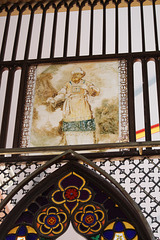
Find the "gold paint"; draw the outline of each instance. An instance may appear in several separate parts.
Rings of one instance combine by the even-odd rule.
[[[138,236],[137,236],[132,240],[138,240]]]
[[[114,226],[115,222],[114,222],[110,224],[103,230],[112,230]]]
[[[64,190],[62,186],[61,187],[61,183],[64,179],[73,174],[74,175],[80,178],[81,178],[81,179],[83,182],[82,186],[78,189],[81,190],[85,184],[86,182],[84,178],[74,172],[72,173],[71,171],[70,173],[66,175],[60,180],[58,184],[59,188],[63,191]],[[71,187],[71,186],[70,185],[70,187]],[[75,186],[74,185],[74,187],[75,187]]]
[[[123,224],[124,224],[126,228],[133,229],[135,229],[131,224],[127,222],[123,222]]]
[[[19,227],[20,226],[16,227],[11,230],[10,230],[8,234],[16,234],[16,232]]]
[[[27,227],[28,233],[35,233],[36,234],[37,233],[32,227],[28,226]]]

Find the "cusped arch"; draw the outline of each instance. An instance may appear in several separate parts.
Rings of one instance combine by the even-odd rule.
[[[0,227],[1,240],[15,240],[19,237],[26,236],[25,240],[43,240],[56,239],[63,234],[64,234],[70,223],[77,233],[83,236],[87,239],[104,240],[113,240],[117,239],[134,240],[150,240],[154,238],[149,226],[137,205],[132,201],[130,201],[130,197],[126,192],[121,190],[121,186],[117,187],[118,183],[115,185],[103,177],[88,168],[77,162],[69,162],[64,166],[52,173],[32,189],[15,207],[10,213]]]

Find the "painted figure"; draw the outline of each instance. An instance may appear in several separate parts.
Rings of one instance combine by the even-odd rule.
[[[77,68],[72,72],[72,76],[71,81],[67,82],[65,86],[59,91],[57,97],[51,97],[47,99],[47,103],[50,103],[55,108],[57,104],[62,101],[64,102],[63,107],[63,122],[62,129],[64,133],[65,140],[65,144],[69,145],[72,144],[91,144],[95,143],[95,118],[94,120],[93,115],[89,101],[89,96],[95,97],[99,95],[99,89],[89,82],[82,78],[85,76],[85,72],[81,68]]]

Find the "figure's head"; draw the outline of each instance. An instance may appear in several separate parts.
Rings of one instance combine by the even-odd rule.
[[[76,68],[72,73],[72,81],[76,83],[77,83],[81,80],[84,75],[85,77],[85,72],[80,68]]]

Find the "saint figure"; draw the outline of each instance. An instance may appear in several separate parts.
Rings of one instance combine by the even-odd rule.
[[[95,122],[89,101],[90,96],[94,97],[99,95],[99,88],[95,87],[93,83],[89,82],[84,79],[85,73],[81,68],[77,68],[72,72],[72,76],[71,81],[67,82],[65,85],[58,93],[55,97],[51,97],[47,99],[47,103],[51,103],[54,109],[57,104],[63,101],[63,117],[62,130],[64,134],[65,144],[69,145],[84,144],[91,144],[95,143],[95,130],[96,126]]]

